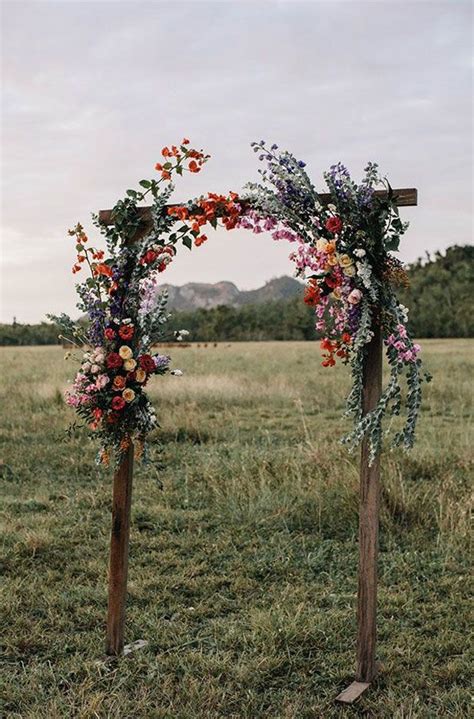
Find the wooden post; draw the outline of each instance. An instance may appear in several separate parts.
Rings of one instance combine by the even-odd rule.
[[[376,617],[377,569],[379,513],[380,476],[380,455],[377,456],[369,467],[369,441],[367,437],[362,442],[361,453],[360,480],[359,545],[358,607],[357,612],[358,629],[357,648],[357,666],[356,679],[361,682],[371,683],[376,673],[375,654],[376,650]],[[382,333],[379,324],[373,324],[373,338],[367,347],[364,363],[363,396],[363,409],[364,415],[376,408],[380,399],[382,388]]]
[[[377,572],[380,481],[380,455],[376,456],[373,463],[369,466],[369,439],[365,437],[361,447],[359,529],[359,563],[357,621],[358,626],[357,645],[357,661],[356,680],[336,698],[339,702],[352,703],[369,687],[376,674],[376,620]],[[363,369],[363,411],[365,415],[378,405],[382,389],[382,332],[378,323],[374,322],[372,327],[373,338],[367,346]]]
[[[122,653],[124,644],[124,627],[127,590],[128,559],[129,547],[130,517],[132,490],[134,450],[132,441],[123,457],[119,466],[114,475],[113,484],[112,528],[111,533],[108,605],[106,651],[107,655],[118,655]]]

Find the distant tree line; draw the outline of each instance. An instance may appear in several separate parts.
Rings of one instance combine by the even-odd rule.
[[[410,283],[409,287],[399,293],[401,301],[409,308],[409,327],[414,336],[423,338],[466,337],[474,337],[474,245],[449,247],[444,254],[438,252],[424,260],[420,259],[408,267],[408,272]]]
[[[399,291],[401,301],[410,308],[409,321],[410,329],[416,337],[474,337],[474,309],[472,298],[474,287],[474,246],[452,246],[443,254],[439,252],[430,257],[419,260],[408,267],[410,287]],[[174,311],[169,326],[171,332],[184,328],[189,330],[191,341],[203,342],[226,341],[303,340],[315,340],[318,336],[314,328],[314,311],[302,302],[302,295],[291,298],[238,307],[221,306],[211,309],[200,309],[192,311]],[[56,325],[43,322],[35,325],[14,323],[0,325],[0,345],[40,345],[60,343]]]

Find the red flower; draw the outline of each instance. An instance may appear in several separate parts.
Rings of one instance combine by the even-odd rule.
[[[341,230],[343,225],[341,219],[336,216],[335,217],[331,217],[326,221],[325,226],[326,229],[333,234],[338,234]]]
[[[320,303],[320,298],[321,292],[318,284],[313,280],[311,280],[305,290],[304,297],[304,302],[309,305],[314,306]]]
[[[193,173],[196,173],[200,171],[200,168],[197,163],[193,160],[191,160],[189,164],[189,171]]]
[[[126,403],[122,396],[115,396],[112,400],[111,407],[112,405],[113,410],[118,411],[122,410],[125,406]]]
[[[138,360],[139,365],[145,372],[150,373],[154,372],[156,368],[155,364],[151,355],[147,354],[143,354]]]
[[[142,264],[150,264],[155,260],[157,256],[156,252],[152,250],[148,250],[145,254],[140,260],[141,265]]]
[[[351,340],[351,336],[349,333],[345,332],[346,333],[343,333],[341,338],[343,343],[346,344],[350,344]]]
[[[165,157],[167,157],[171,154],[167,146],[162,149],[162,155]]]
[[[115,331],[111,328],[107,328],[104,333],[105,336],[107,340],[111,340],[115,339],[116,335]]]
[[[325,283],[329,288],[333,289],[336,287],[340,286],[341,282],[337,277],[332,276],[328,276],[324,278]]]
[[[108,368],[111,369],[116,369],[122,366],[123,362],[123,361],[119,354],[117,353],[112,352],[107,356],[106,363]]]
[[[120,416],[117,412],[110,412],[107,416],[107,421],[109,424],[113,424],[117,422],[119,420]],[[113,398],[116,399],[118,398]]]
[[[124,325],[120,327],[119,332],[121,339],[125,340],[129,340],[133,337],[134,333],[134,327],[131,325]]]
[[[189,139],[185,138],[184,137],[181,144],[184,145],[188,144],[190,143]]]
[[[202,244],[207,240],[207,236],[203,234],[195,238],[194,244],[198,247]]]

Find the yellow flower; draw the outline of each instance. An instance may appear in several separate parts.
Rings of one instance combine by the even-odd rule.
[[[335,266],[338,264],[338,260],[335,254],[331,254],[328,258],[327,263],[330,266]]]
[[[353,260],[347,254],[343,254],[338,256],[338,261],[341,267],[344,267],[342,268],[348,267],[353,264]]]
[[[131,359],[133,355],[133,351],[132,350],[129,346],[124,345],[120,347],[119,352],[120,357],[125,360]]]
[[[339,300],[341,297],[341,292],[339,288],[335,288],[332,292],[332,296],[336,299]]]
[[[128,388],[122,392],[122,396],[125,401],[129,403],[133,401],[135,397],[135,393],[132,389]]]
[[[332,242],[327,242],[325,245],[324,249],[327,254],[331,254],[335,252],[336,250],[336,244],[333,240]]]
[[[355,276],[356,272],[356,270],[354,266],[353,265],[349,265],[349,266],[343,268],[343,272],[345,276],[351,277]]]
[[[136,372],[136,381],[141,383],[145,381],[146,377],[147,376],[145,371],[142,369],[138,369]]]
[[[124,362],[124,366],[125,370],[129,371],[133,371],[136,368],[137,364],[136,360],[132,359],[126,359]]]
[[[319,239],[316,243],[316,249],[319,251],[324,251],[327,243],[325,239]]]

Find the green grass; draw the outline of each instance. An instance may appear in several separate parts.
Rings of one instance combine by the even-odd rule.
[[[152,390],[162,422],[162,451],[158,452],[158,436],[152,436],[156,462],[136,471],[133,501],[126,642],[147,638],[149,646],[117,661],[103,662],[110,513],[111,475],[94,466],[95,446],[81,438],[65,439],[64,430],[72,416],[60,398],[67,379],[75,369],[59,348],[2,348],[2,444],[3,548],[2,619],[6,628],[2,660],[3,716],[26,719],[66,717],[140,719],[262,718],[301,719],[354,716],[398,718],[468,717],[469,712],[468,669],[468,513],[472,402],[472,341],[425,341],[424,358],[435,379],[426,391],[417,447],[410,455],[387,451],[383,457],[379,609],[379,654],[383,669],[372,689],[351,709],[335,706],[333,697],[350,682],[354,672],[357,557],[358,460],[337,443],[346,426],[341,416],[349,378],[346,368],[321,369],[317,345],[300,343],[237,344],[173,350],[174,364],[187,372],[183,378],[156,378]]]

